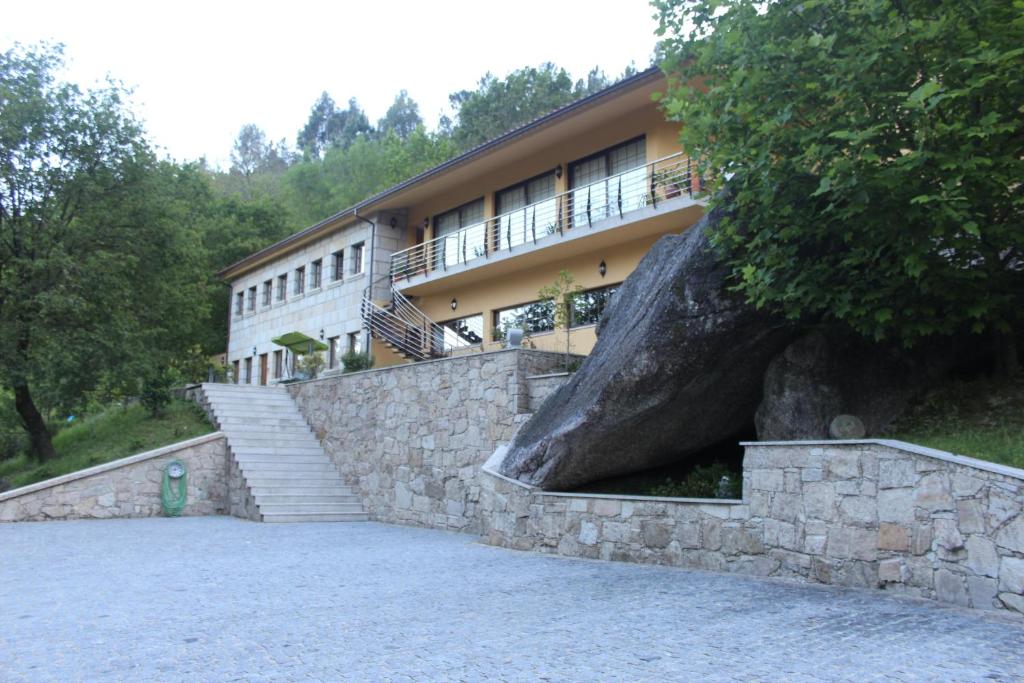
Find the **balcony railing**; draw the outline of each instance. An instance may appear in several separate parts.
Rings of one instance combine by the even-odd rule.
[[[399,280],[438,271],[479,259],[485,259],[498,252],[509,251],[551,235],[563,235],[566,231],[586,229],[605,219],[615,217],[621,218],[630,213],[682,195],[693,196],[694,163],[681,152],[562,193],[536,203],[508,212],[393,254],[391,266],[392,280]]]

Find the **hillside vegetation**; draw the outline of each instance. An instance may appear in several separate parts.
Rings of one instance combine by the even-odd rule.
[[[141,405],[115,406],[76,422],[59,431],[53,440],[58,455],[56,459],[41,464],[26,454],[0,462],[0,489],[16,488],[212,432],[213,428],[199,408],[191,402],[173,401],[160,417],[153,418]]]

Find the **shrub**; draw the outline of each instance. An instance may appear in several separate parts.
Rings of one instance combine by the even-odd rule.
[[[162,370],[144,379],[140,398],[140,402],[153,418],[160,416],[172,399],[171,390],[176,378],[175,374],[168,370]]]
[[[354,351],[349,351],[342,356],[341,360],[344,367],[343,372],[347,373],[367,370],[373,367],[374,362],[369,353],[362,353]]]
[[[297,368],[300,374],[306,379],[315,379],[325,366],[325,361],[322,353],[316,352],[309,354],[303,354],[299,359],[297,363]]]
[[[742,475],[720,462],[716,462],[710,465],[697,466],[680,482],[667,477],[662,484],[654,485],[649,491],[649,495],[669,497],[710,498],[722,498],[739,499],[742,494]]]

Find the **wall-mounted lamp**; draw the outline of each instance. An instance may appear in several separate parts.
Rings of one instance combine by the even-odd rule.
[[[450,303],[450,306],[453,311],[457,309],[458,303],[457,299],[453,298]]]
[[[254,358],[257,354],[257,348],[255,345],[252,350],[252,356],[254,356]]]
[[[607,271],[607,267],[606,263],[603,259],[599,264],[598,271],[601,277],[605,277]]]
[[[554,172],[556,178],[559,179],[562,177],[563,173],[562,165],[560,163],[556,168]]]
[[[324,329],[321,329],[319,333],[319,338],[321,341],[324,340],[325,336],[325,332]]]
[[[389,222],[390,226],[392,229],[397,228],[398,220],[397,222],[397,217],[393,216],[392,215]]]

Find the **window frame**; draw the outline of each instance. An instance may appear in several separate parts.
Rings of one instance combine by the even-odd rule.
[[[573,297],[570,308],[569,323],[569,329],[577,329],[596,325],[600,318],[603,314],[606,307],[611,303],[612,299],[617,293],[622,286],[622,282],[589,289],[576,293]],[[609,294],[602,308],[597,321],[580,323],[576,321],[576,304],[578,297],[597,292],[606,291],[613,290]]]
[[[351,245],[350,249],[352,253],[352,275],[361,275],[365,270],[365,264],[366,246],[365,241],[362,241]]]
[[[319,289],[322,285],[322,280],[323,260],[322,259],[317,259],[311,262],[310,267],[310,273],[309,277],[310,281],[310,289]]]
[[[344,279],[344,262],[345,264],[344,254],[345,248],[332,252],[332,276],[331,281],[336,282]]]
[[[257,288],[256,284],[248,288],[247,293],[247,301],[246,310],[253,313],[256,309]]]
[[[530,330],[523,328],[524,336],[531,336],[553,332],[555,329],[555,318],[554,314],[555,308],[554,301],[539,299],[498,309],[492,310],[492,328],[491,341],[499,342],[505,340],[504,332],[501,328],[500,314],[512,310],[543,304],[551,305],[551,328]]]
[[[282,302],[287,300],[288,274],[284,273],[277,277],[277,288],[276,301]]]
[[[295,273],[294,294],[297,296],[305,293],[305,284],[306,268],[304,265],[296,268]]]
[[[272,301],[272,286],[273,280],[269,279],[263,282],[262,303],[263,308],[271,305]]]

